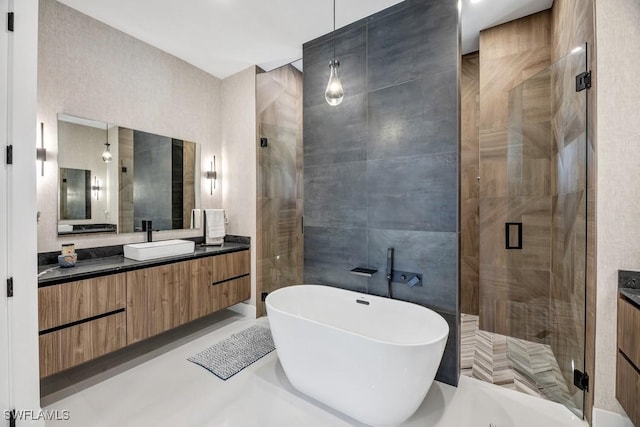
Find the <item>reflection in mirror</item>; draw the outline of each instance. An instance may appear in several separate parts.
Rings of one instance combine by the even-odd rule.
[[[117,230],[122,233],[142,231],[142,220],[152,220],[154,229],[162,230],[194,228],[194,216],[200,216],[200,146],[196,143],[154,134],[98,121],[58,114],[58,162],[60,168],[90,170],[90,180],[98,182],[94,191],[87,193],[91,202],[90,213],[86,218],[68,218],[60,214],[57,234],[97,232],[113,232]],[[62,208],[63,193],[60,185],[59,190],[60,213]],[[105,161],[105,153],[111,154],[111,161]]]
[[[142,220],[152,220],[153,227],[161,230],[194,228],[193,219],[194,214],[199,215],[196,210],[199,206],[200,180],[195,178],[200,176],[199,157],[199,145],[191,142],[121,127],[119,131],[119,158],[120,170],[119,191],[120,215],[119,220],[121,232],[142,231]]]
[[[114,185],[117,185],[117,165],[112,162],[108,163],[103,161],[102,155],[108,142],[117,136],[117,127],[111,126],[104,122],[86,119],[58,113],[58,152],[59,180],[58,194],[59,211],[58,234],[94,233],[99,232],[115,232],[117,228],[114,220],[118,218],[113,213],[118,211],[117,191],[114,191]],[[69,174],[65,170],[78,170],[89,171],[89,183],[86,193],[87,207],[89,211],[86,215],[69,217],[63,210],[68,209],[69,199],[63,180],[63,174]],[[98,187],[92,191],[92,186]],[[115,157],[116,152],[112,150]]]
[[[78,220],[91,219],[91,171],[87,170],[66,168],[60,168],[60,220]]]

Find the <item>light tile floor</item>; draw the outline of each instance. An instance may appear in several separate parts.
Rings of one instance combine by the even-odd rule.
[[[138,427],[153,426],[298,427],[363,426],[353,420],[295,391],[289,383],[278,361],[277,352],[273,352],[226,381],[221,380],[201,367],[187,361],[188,357],[217,342],[256,323],[267,324],[267,318],[252,320],[238,315],[227,313],[221,316],[222,320],[179,340],[181,345],[170,345],[156,350],[150,355],[142,355],[120,366],[83,381],[44,398],[43,404],[47,410],[69,410],[69,421],[47,421],[47,427],[134,426]],[[420,409],[402,426],[464,427],[468,426],[523,427],[546,425],[558,427],[587,426],[562,406],[466,377],[461,377],[458,389],[435,381]]]

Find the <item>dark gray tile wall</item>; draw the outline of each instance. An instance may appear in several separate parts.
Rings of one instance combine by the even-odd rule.
[[[141,227],[141,220],[151,220],[153,229],[172,229],[172,151],[171,138],[161,136],[140,131],[134,131],[134,227]]]
[[[459,131],[458,82],[459,75],[458,14],[456,3],[448,0],[408,0],[335,32],[336,56],[341,62],[339,72],[345,91],[344,103],[330,108],[323,98],[329,71],[328,64],[333,56],[333,36],[329,34],[305,44],[303,49],[304,77],[304,246],[304,282],[329,285],[379,295],[388,294],[384,275],[387,247],[395,248],[395,269],[423,274],[423,286],[411,288],[400,284],[393,284],[393,297],[432,308],[444,316],[451,330],[437,379],[455,385],[458,377],[458,187]],[[371,279],[350,274],[349,270],[357,266],[366,266],[380,270]]]

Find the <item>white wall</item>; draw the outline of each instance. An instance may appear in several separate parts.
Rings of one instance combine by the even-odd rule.
[[[640,86],[637,82],[637,71],[640,67],[640,2],[636,0],[605,0],[596,2],[597,74],[597,261],[596,362],[594,407],[613,411],[622,412],[615,396],[617,290],[617,270],[622,269],[640,270],[640,144],[640,122],[638,112],[638,105],[640,98]]]
[[[222,145],[222,168],[221,172],[223,176],[222,195],[222,204],[228,215],[230,221],[227,228],[227,233],[251,237],[251,279],[252,293],[251,304],[255,306],[257,269],[256,268],[256,215],[257,186],[256,115],[256,67],[252,67],[227,78],[222,81]]]
[[[38,252],[58,251],[62,243],[72,241],[79,248],[122,244],[145,240],[144,233],[116,235],[57,237],[57,112],[116,124],[126,127],[201,143],[201,169],[206,172],[212,155],[220,156],[220,94],[221,80],[179,59],[52,0],[41,0],[38,66],[38,122],[45,122],[45,143],[48,153],[44,177],[38,176],[38,210],[42,212],[38,230]],[[221,191],[216,191],[210,196],[208,183],[201,177],[201,204],[203,208],[218,208],[222,206]],[[159,239],[202,235],[200,231],[162,231]],[[111,212],[113,222],[117,221],[117,212]]]

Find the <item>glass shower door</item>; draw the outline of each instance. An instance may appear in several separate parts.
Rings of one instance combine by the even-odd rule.
[[[257,75],[258,168],[257,233],[257,305],[258,317],[266,314],[263,298],[265,294],[282,287],[302,283],[303,277],[303,247],[302,224],[303,204],[302,183],[303,163],[302,140],[302,73],[290,64],[277,69]]]
[[[582,46],[541,72],[531,77],[510,92],[508,140],[508,189],[506,239],[507,274],[506,283],[513,283],[511,312],[507,316],[508,329],[507,352],[521,383],[544,397],[564,404],[581,417],[584,405],[584,392],[574,385],[574,371],[585,372],[585,327],[587,176],[587,90],[577,90],[577,77],[587,70],[586,46]]]

